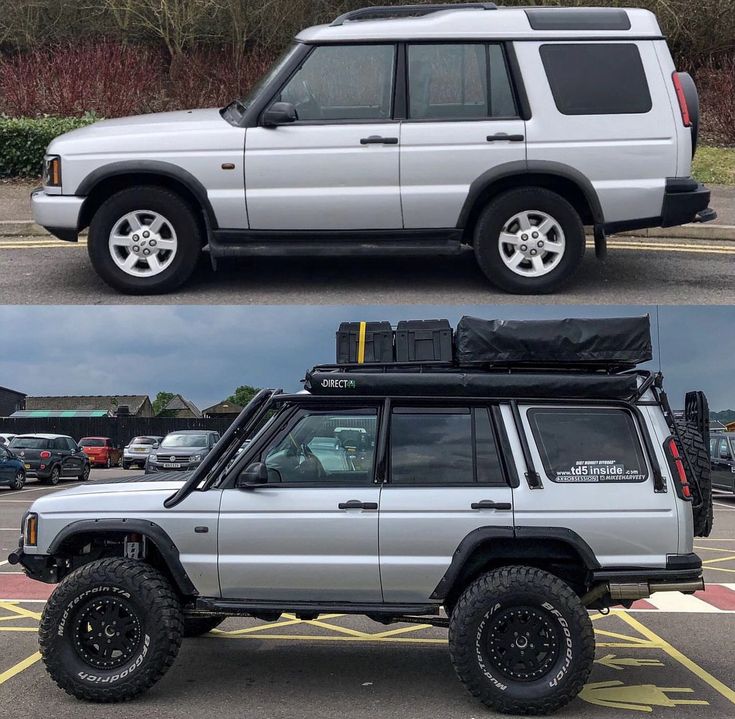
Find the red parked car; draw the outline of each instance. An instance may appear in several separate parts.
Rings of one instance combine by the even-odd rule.
[[[80,446],[88,457],[92,466],[103,466],[107,468],[116,467],[120,465],[122,458],[122,450],[115,446],[112,439],[105,437],[85,437],[78,442]]]

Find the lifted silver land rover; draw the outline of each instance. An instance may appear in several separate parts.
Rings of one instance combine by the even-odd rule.
[[[418,621],[448,628],[450,654],[459,678],[479,701],[500,712],[538,714],[562,708],[580,692],[592,668],[596,644],[588,610],[624,605],[661,591],[693,592],[703,588],[701,561],[693,551],[693,536],[709,534],[712,524],[706,399],[696,391],[687,396],[685,419],[674,418],[659,375],[633,368],[651,357],[648,318],[530,322],[493,322],[463,317],[454,336],[447,321],[401,323],[396,332],[384,324],[343,325],[339,334],[338,364],[313,368],[306,376],[304,393],[261,390],[194,473],[86,485],[39,498],[24,518],[20,548],[9,557],[33,578],[58,585],[44,609],[40,632],[41,653],[49,673],[61,688],[80,699],[115,703],[141,694],[161,678],[175,660],[183,637],[203,634],[233,615],[273,621],[286,611],[310,620],[325,612],[361,614],[381,623]]]
[[[508,292],[551,293],[570,279],[584,258],[586,226],[593,228],[597,254],[604,255],[608,233],[713,220],[709,191],[690,177],[699,120],[697,91],[689,74],[677,72],[655,16],[646,10],[603,8],[500,8],[481,2],[362,9],[337,18],[332,24],[304,30],[283,57],[247,97],[224,108],[177,112],[103,121],[57,138],[48,149],[43,187],[32,194],[33,218],[59,238],[73,242],[89,226],[88,248],[93,266],[107,283],[123,292],[140,294],[172,291],[190,277],[204,249],[215,265],[223,258],[307,255],[331,256],[453,254],[471,246],[487,279]]]

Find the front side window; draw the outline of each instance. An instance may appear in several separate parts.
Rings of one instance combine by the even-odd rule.
[[[409,118],[419,120],[469,120],[508,117],[515,117],[517,112],[502,45],[492,44],[468,43],[464,44],[420,44],[408,46]]]
[[[581,408],[577,409],[555,408],[529,409],[528,417],[540,456],[547,476],[554,482],[565,483],[640,482],[647,480],[648,472],[639,438],[631,415],[623,409]]]
[[[377,412],[372,409],[343,413],[311,412],[302,415],[291,428],[263,453],[270,484],[312,484],[362,486],[372,484],[377,425]]]
[[[540,49],[541,56],[557,109],[564,115],[637,114],[649,113],[652,108],[652,100],[639,49],[635,44],[608,43],[585,44],[581,43],[569,44],[544,44]]]
[[[347,121],[386,120],[391,118],[394,79],[395,45],[336,45],[316,47],[300,68],[284,87],[276,101],[291,103],[295,107],[299,121]]]
[[[505,484],[487,408],[472,411],[468,409],[439,409],[435,411],[397,408],[392,415],[390,433],[391,483],[399,485],[463,485],[478,482],[498,484]]]

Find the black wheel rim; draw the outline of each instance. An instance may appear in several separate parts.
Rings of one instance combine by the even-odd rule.
[[[553,619],[549,613],[537,607],[520,606],[501,610],[491,616],[486,623],[481,640],[485,660],[505,677],[517,682],[530,682],[538,680],[547,674],[555,664],[559,653],[559,635]]]
[[[141,624],[136,612],[129,602],[118,597],[103,596],[86,602],[78,611],[72,627],[72,639],[75,651],[84,662],[95,669],[105,669],[112,670],[120,667],[132,659],[141,646],[142,632]]]

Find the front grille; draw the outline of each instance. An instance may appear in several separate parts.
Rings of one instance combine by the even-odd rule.
[[[157,453],[157,463],[188,463],[192,457],[189,455],[183,456],[181,455],[167,454]]]

